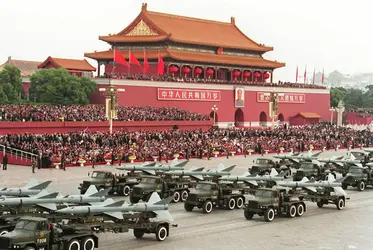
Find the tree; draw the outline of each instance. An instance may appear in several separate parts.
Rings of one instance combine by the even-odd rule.
[[[22,92],[22,80],[21,76],[20,71],[17,67],[13,66],[6,65],[2,71],[0,71],[0,89],[1,87],[0,94],[1,102],[2,104],[9,103],[19,103],[21,94]]]
[[[330,93],[330,99],[331,107],[335,107],[337,106],[339,101],[345,99],[346,91],[343,87],[339,87],[337,88],[331,88]]]
[[[70,74],[64,69],[58,68],[60,69],[51,68],[53,69],[43,69],[36,72],[30,77],[31,86],[30,91],[31,96],[34,96],[35,100],[38,102],[54,104],[70,105],[73,104],[88,104],[89,100],[88,98],[90,94],[94,92],[96,88],[96,83],[88,78],[84,77],[79,77]]]
[[[347,89],[344,100],[346,108],[359,108],[363,107],[363,94],[362,90],[358,89],[350,88],[352,89]]]

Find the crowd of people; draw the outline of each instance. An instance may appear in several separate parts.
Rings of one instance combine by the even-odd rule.
[[[373,109],[371,108],[351,108],[346,111],[348,112],[353,112],[357,114],[357,116],[362,117],[372,117],[373,115]]]
[[[0,121],[7,122],[45,121],[51,122],[54,121],[105,121],[105,105],[73,105],[69,106],[59,105],[0,105]],[[116,120],[121,121],[155,121],[182,120],[191,121],[209,120],[210,116],[191,112],[177,108],[171,107],[162,107],[158,108],[154,107],[144,107],[130,106],[132,107],[118,106],[118,115]]]
[[[118,131],[111,134],[103,132],[91,132],[87,131],[63,134],[43,134],[39,135],[31,134],[11,134],[0,137],[0,144],[37,154],[41,157],[51,159],[51,162],[62,158],[66,163],[77,162],[81,159],[87,162],[104,162],[108,155],[114,159],[119,159],[128,162],[131,156],[144,161],[152,160],[154,155],[162,159],[172,159],[175,153],[187,158],[192,157],[201,158],[205,156],[211,157],[216,152],[223,154],[230,154],[230,152],[245,153],[250,151],[262,153],[266,150],[278,152],[281,147],[285,150],[306,151],[312,146],[316,148],[334,148],[338,146],[345,147],[350,146],[355,147],[372,145],[373,140],[372,133],[368,130],[357,131],[349,128],[326,124],[316,124],[318,125],[284,127],[269,129],[224,129],[212,128],[208,131],[196,130],[184,131],[178,130],[156,131],[138,131],[134,132]]]
[[[202,83],[225,84],[232,84],[241,85],[260,86],[275,87],[294,88],[299,88],[326,89],[326,86],[321,85],[307,84],[297,83],[283,82],[279,81],[278,83],[273,83],[269,82],[236,80],[229,81],[225,80],[215,79],[195,78],[170,76],[155,76],[140,74],[122,74],[118,73],[114,74],[107,74],[105,73],[103,77],[104,78],[123,79],[127,80],[162,81],[175,82],[198,83]]]

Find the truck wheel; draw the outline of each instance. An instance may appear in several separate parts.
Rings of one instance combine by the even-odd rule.
[[[144,235],[145,233],[143,229],[135,228],[134,227],[133,232],[134,236],[138,239],[141,239]]]
[[[27,246],[23,249],[26,250],[35,250],[35,248],[31,246]]]
[[[344,199],[340,198],[339,197],[336,203],[336,205],[338,210],[342,210],[344,208],[345,204],[345,203]]]
[[[105,188],[101,186],[101,187],[98,188],[99,193],[100,192],[104,190]]]
[[[285,170],[285,173],[284,178],[287,179],[291,177],[291,171],[292,170],[289,169]]]
[[[194,206],[193,204],[190,204],[186,202],[184,202],[184,209],[189,212],[191,212],[193,210]]]
[[[304,211],[304,205],[303,204],[299,204],[298,203],[297,208],[296,216],[300,216],[299,217],[303,215]]]
[[[6,229],[0,231],[0,236],[4,235],[4,234],[8,233],[8,230],[4,230]]]
[[[322,201],[318,201],[320,202],[317,202],[317,206],[320,208],[322,208],[324,204]]]
[[[181,194],[181,199],[184,203],[187,199],[189,194],[188,195],[188,191],[184,190]]]
[[[156,231],[156,239],[159,241],[163,241],[167,238],[168,232],[167,228],[166,227],[161,225],[160,227],[159,225]]]
[[[89,237],[85,239],[84,240],[82,244],[83,248],[83,250],[93,250],[95,247],[95,243],[93,239],[94,238]]]
[[[236,204],[236,202],[234,198],[230,198],[228,201],[228,208],[229,210],[233,210],[235,208]]]
[[[243,207],[244,203],[244,201],[242,197],[238,197],[236,201],[236,207],[237,209],[241,209]]]
[[[180,201],[180,193],[176,191],[175,191],[173,195],[173,202],[176,203]]]
[[[132,197],[131,195],[130,200],[130,202],[133,204],[138,203],[140,199],[138,198]]]
[[[357,186],[358,190],[360,191],[364,191],[365,189],[365,182],[364,181],[360,181]]]
[[[269,208],[265,211],[264,216],[265,221],[270,222],[272,222],[275,216],[275,212],[274,212],[273,208]]]
[[[244,213],[245,218],[248,220],[252,220],[252,219],[254,215],[254,213],[250,211],[245,210]]]
[[[346,184],[342,183],[342,189],[346,190],[348,188],[348,184]]]
[[[74,239],[72,240],[68,243],[68,247],[66,248],[69,250],[80,250],[80,244],[78,240]]]
[[[212,202],[210,200],[206,200],[203,204],[202,209],[203,213],[207,214],[210,213],[211,213],[213,206]]]
[[[122,195],[124,196],[128,196],[130,194],[131,188],[129,186],[125,185],[122,190]]]
[[[265,175],[270,175],[270,172],[269,171],[265,171],[264,174]]]
[[[294,218],[296,215],[297,210],[295,205],[291,205],[288,210],[287,214],[289,218]]]

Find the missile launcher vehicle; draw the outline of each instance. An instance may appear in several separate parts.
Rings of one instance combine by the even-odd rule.
[[[334,168],[328,169],[327,168],[315,163],[311,163],[303,162],[300,166],[300,167],[296,172],[293,177],[293,181],[300,181],[305,177],[312,180],[324,180],[329,173],[330,172],[336,177],[335,171]]]
[[[259,158],[255,161],[253,161],[254,165],[250,168],[249,169],[250,174],[254,175],[258,174],[259,175],[268,175],[271,173],[271,169],[275,169],[276,171],[280,173],[284,173],[284,177],[286,178],[290,178],[291,176],[291,168],[286,165],[279,162],[276,162],[271,159],[265,158]]]
[[[355,187],[360,191],[364,191],[367,185],[372,186],[373,186],[373,172],[371,167],[351,166],[348,173],[346,174],[345,178],[342,182],[342,189],[346,189],[350,186]]]
[[[260,188],[256,190],[255,194],[255,198],[249,200],[244,206],[244,215],[247,220],[252,220],[254,215],[264,216],[265,221],[270,222],[274,220],[275,216],[284,215],[290,218],[298,217],[302,216],[306,209],[306,205],[303,200],[303,195],[292,194],[288,192],[286,188],[282,187],[275,186],[272,188]]]

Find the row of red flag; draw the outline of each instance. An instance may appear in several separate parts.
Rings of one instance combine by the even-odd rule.
[[[305,67],[304,76],[304,84],[306,83],[307,79],[307,66]],[[323,69],[321,81],[321,84],[324,84],[325,77],[324,76],[324,69]],[[298,72],[298,67],[297,65],[296,74],[296,83],[298,83],[298,77],[299,79]],[[315,69],[314,69],[312,81],[312,84],[315,84]]]
[[[135,56],[132,51],[129,51],[129,62],[126,61],[122,54],[114,49],[114,57],[113,61],[116,63],[118,63],[127,67],[130,69],[130,65],[137,65],[143,68],[143,73],[145,74],[149,68],[149,66],[148,59],[147,59],[145,51],[144,52],[144,56],[143,65],[141,65],[141,64]],[[158,56],[158,73],[159,75],[163,75],[164,73],[164,63],[163,59],[159,54]]]

